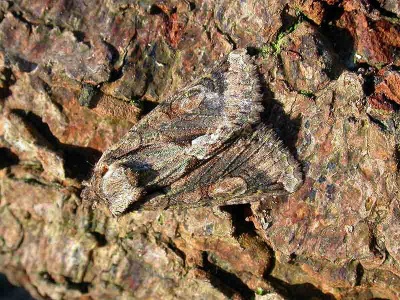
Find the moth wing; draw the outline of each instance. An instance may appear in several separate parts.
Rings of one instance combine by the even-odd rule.
[[[230,53],[224,61],[191,85],[182,90],[159,105],[155,112],[150,114],[140,126],[143,130],[151,128],[165,140],[184,146],[186,154],[194,156],[198,159],[206,159],[212,156],[214,152],[230,139],[241,134],[243,130],[260,122],[260,114],[263,110],[259,89],[259,81],[255,66],[252,61],[251,57],[246,54],[244,50],[237,50]]]
[[[134,127],[117,143],[112,146],[105,152],[96,166],[96,169],[102,169],[115,163],[124,164],[133,168],[139,166],[140,171],[145,170],[143,184],[147,184],[163,186],[170,184],[189,171],[194,165],[211,157],[230,140],[234,139],[251,126],[260,122],[260,113],[263,109],[259,88],[259,82],[253,62],[244,50],[234,50],[222,62],[192,84],[165,100]]]
[[[166,206],[191,206],[216,205],[238,203],[259,200],[266,195],[281,195],[293,192],[302,184],[302,174],[299,164],[276,136],[274,130],[262,124],[257,127],[256,131],[246,136],[239,138],[208,161],[174,183],[166,194],[158,196],[158,200],[154,199],[149,201],[149,206],[155,205],[155,201],[160,201]]]
[[[185,88],[179,91],[161,103],[126,134],[122,139],[107,150],[103,155],[101,161],[109,163],[121,159],[138,151],[147,145],[162,144],[166,146],[175,144],[181,146],[185,153],[198,159],[206,159],[212,156],[215,150],[234,137],[240,135],[243,131],[251,126],[260,122],[260,114],[263,110],[259,88],[259,79],[254,65],[250,56],[246,54],[244,49],[232,51],[219,65],[213,68],[203,76]]]

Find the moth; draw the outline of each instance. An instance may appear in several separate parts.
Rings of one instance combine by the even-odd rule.
[[[198,79],[161,103],[135,126],[118,142],[105,151],[95,167],[91,178],[83,192],[83,197],[87,199],[100,199],[106,203],[115,217],[131,209],[165,209],[171,207],[217,206],[256,201],[266,197],[288,194],[297,190],[302,183],[302,174],[298,163],[277,137],[273,129],[262,122],[260,114],[264,111],[261,98],[259,81],[255,66],[244,50],[235,50],[208,72]]]

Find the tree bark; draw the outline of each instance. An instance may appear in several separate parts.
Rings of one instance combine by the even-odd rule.
[[[113,0],[35,1],[18,0],[0,2],[0,268],[13,283],[23,286],[36,299],[187,299],[290,299],[294,298],[337,299],[400,298],[400,293],[400,112],[400,8],[396,1],[320,0],[273,1],[253,0],[139,1]],[[218,209],[209,207],[150,211],[132,211],[115,219],[101,202],[95,207],[82,201],[80,193],[101,153],[117,141],[159,102],[236,48],[245,48],[254,58],[260,77],[265,109],[264,116],[302,165],[305,183],[298,191],[285,198],[265,199],[255,203],[227,206]]]

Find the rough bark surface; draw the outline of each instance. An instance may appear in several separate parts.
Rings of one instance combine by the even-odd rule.
[[[294,299],[341,299],[400,298],[400,12],[397,0],[325,0],[267,1],[259,0],[131,1],[127,0],[49,1],[16,0],[0,2],[0,272],[5,273],[11,282],[23,286],[37,299]],[[89,207],[80,200],[82,181],[89,178],[94,164],[103,152],[165,97],[184,85],[214,62],[235,48],[246,48],[255,58],[260,75],[266,111],[264,118],[272,123],[279,136],[302,164],[305,185],[285,199],[266,200],[251,204],[222,207],[131,212],[114,219],[105,206]]]

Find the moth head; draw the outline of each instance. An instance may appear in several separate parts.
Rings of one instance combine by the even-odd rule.
[[[103,169],[98,188],[102,197],[105,199],[111,212],[115,217],[125,212],[130,205],[138,201],[143,195],[143,191],[144,189],[138,186],[139,181],[139,177],[137,172],[126,166],[123,163],[115,162]]]

